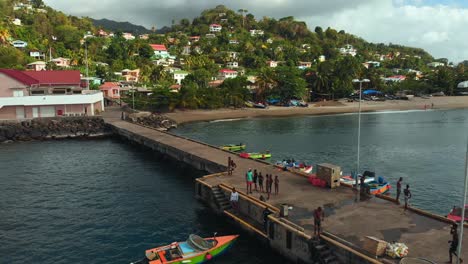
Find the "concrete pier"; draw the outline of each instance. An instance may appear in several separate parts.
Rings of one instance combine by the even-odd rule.
[[[293,172],[283,171],[268,163],[240,158],[234,154],[206,144],[149,128],[137,125],[120,120],[120,112],[116,113],[109,112],[104,115],[106,121],[117,135],[148,147],[211,174],[196,180],[196,196],[221,213],[230,218],[243,228],[267,243],[274,249],[292,261],[300,263],[396,263],[399,261],[385,257],[377,257],[363,248],[365,236],[371,236],[390,242],[395,241],[405,243],[409,248],[409,257],[424,258],[439,264],[448,261],[448,256],[451,222],[442,217],[414,208],[404,212],[402,207],[390,199],[384,199],[372,196],[355,203],[355,190],[344,186],[331,190],[312,186],[305,177]],[[266,198],[266,194],[255,191],[251,194],[246,194],[245,172],[250,168],[256,169],[264,174],[278,175],[280,180],[279,194],[271,196],[267,202],[260,201],[258,196],[262,195]],[[320,242],[313,238],[313,210],[319,206],[325,207],[326,217],[322,225],[325,231]],[[226,200],[233,186],[240,191],[239,211],[234,211]],[[238,166],[232,175],[225,174],[228,157],[232,158]],[[287,217],[280,217],[279,209],[284,203],[293,208]],[[461,257],[468,258],[468,245],[464,244]],[[266,207],[271,212],[265,225],[263,213]],[[463,239],[468,243],[468,228]]]

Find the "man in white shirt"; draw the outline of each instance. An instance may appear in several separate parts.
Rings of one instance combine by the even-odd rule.
[[[238,206],[239,194],[236,190],[237,189],[233,188],[231,193],[230,200],[231,204],[233,208],[233,209],[238,210]]]

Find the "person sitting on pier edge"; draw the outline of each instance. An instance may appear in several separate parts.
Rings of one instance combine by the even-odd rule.
[[[314,211],[313,216],[314,214],[314,235],[315,235],[319,238],[320,238],[321,230],[321,222],[324,221],[325,214],[321,207],[319,207]]]
[[[237,189],[233,188],[231,194],[230,199],[231,205],[233,208],[233,209],[237,211],[238,210],[238,206],[239,194],[236,190]]]
[[[268,222],[268,215],[272,214],[272,212],[267,208],[269,207],[265,207],[264,211],[263,212],[263,216],[264,228],[265,232],[267,232]]]
[[[401,190],[403,178],[401,176],[397,182],[396,198],[397,203],[400,204],[400,200],[399,199],[401,194]]]

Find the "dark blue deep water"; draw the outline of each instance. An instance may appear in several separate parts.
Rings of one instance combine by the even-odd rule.
[[[194,199],[194,178],[203,174],[192,169],[164,160],[153,152],[112,139],[99,140],[74,140],[16,143],[0,145],[0,263],[128,263],[143,258],[145,249],[185,239],[191,232],[210,237],[215,230],[219,235],[239,232],[223,217],[218,217],[202,204]],[[256,240],[241,232],[241,237],[232,249],[212,263],[282,263],[274,253],[261,247]]]
[[[403,177],[405,184],[410,184],[413,195],[412,204],[421,208],[444,215],[455,205],[462,205],[466,145],[468,133],[468,110],[450,110],[448,111],[420,111],[367,113],[362,115],[361,146],[361,170],[371,170],[384,177],[394,185],[399,177]],[[247,143],[247,151],[259,151],[270,150],[273,156],[272,162],[283,159],[292,158],[312,164],[327,162],[342,166],[345,175],[356,169],[357,135],[358,119],[356,114],[257,119],[207,122],[183,125],[175,133],[216,145],[242,142]]]

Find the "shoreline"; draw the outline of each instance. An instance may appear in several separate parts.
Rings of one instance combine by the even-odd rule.
[[[232,121],[240,119],[259,118],[285,117],[296,116],[321,115],[330,115],[352,113],[358,113],[358,102],[346,102],[344,99],[337,102],[331,101],[311,104],[307,107],[285,107],[271,106],[266,109],[247,108],[235,109],[197,110],[177,110],[171,113],[163,114],[180,124],[205,121],[212,121],[221,120]],[[445,96],[443,97],[432,97],[428,99],[416,98],[407,101],[403,100],[391,100],[382,102],[370,101],[365,101],[361,102],[361,112],[396,111],[419,110],[437,110],[460,109],[468,108],[468,97],[458,96]],[[431,107],[434,103],[434,108]]]

